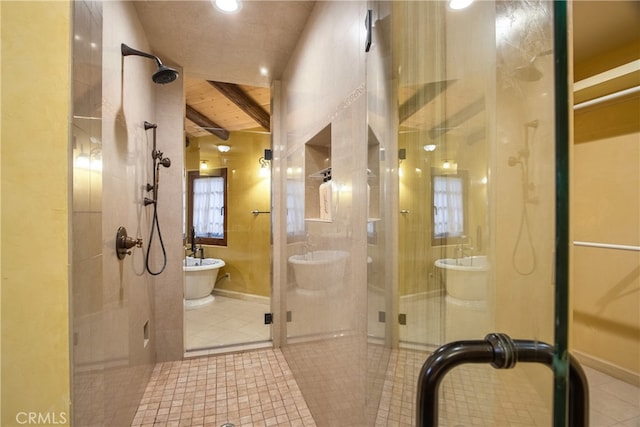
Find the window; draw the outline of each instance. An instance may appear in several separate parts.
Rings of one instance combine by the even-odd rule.
[[[460,171],[455,174],[432,174],[432,198],[433,210],[432,231],[433,229],[432,239],[434,245],[442,245],[466,241],[467,215],[465,202],[467,190],[467,177],[465,171]]]
[[[227,216],[226,212],[227,200],[227,177],[226,168],[214,170],[209,174],[201,176],[198,171],[192,171],[188,173],[189,185],[189,218],[187,231],[191,236],[191,230],[195,229],[195,236],[198,243],[227,246]]]
[[[291,179],[288,178],[286,188],[286,211],[287,233],[288,237],[305,236],[304,211],[304,182]]]

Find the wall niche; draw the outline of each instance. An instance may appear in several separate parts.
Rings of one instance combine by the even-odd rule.
[[[331,125],[329,124],[309,140],[305,144],[305,220],[310,221],[332,222],[333,218],[333,188],[331,180]]]

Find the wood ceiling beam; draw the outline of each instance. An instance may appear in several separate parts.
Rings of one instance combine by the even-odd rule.
[[[254,120],[262,127],[266,130],[270,132],[270,114],[266,111],[240,87],[235,84],[212,81],[208,81],[208,83],[220,92],[239,108]]]
[[[459,126],[476,115],[485,110],[485,97],[482,96],[462,109],[452,115],[449,115],[446,119],[429,130],[429,138],[434,139],[450,131],[450,130]]]
[[[417,112],[430,102],[453,82],[456,80],[450,80],[448,81],[439,81],[425,84],[421,87],[408,99],[399,107],[399,117],[401,125],[406,120]]]
[[[229,131],[220,126],[204,115],[187,104],[186,107],[186,117],[198,126],[225,141],[229,140]]]

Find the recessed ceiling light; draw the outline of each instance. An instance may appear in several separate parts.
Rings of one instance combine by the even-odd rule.
[[[268,75],[268,71],[267,67],[263,66],[261,66],[260,69],[260,73],[262,76],[266,76]]]
[[[451,9],[458,10],[466,8],[474,1],[472,0],[450,0],[449,2],[449,6]]]
[[[239,11],[241,7],[240,0],[215,0],[215,6],[221,11],[225,13],[235,13]]]

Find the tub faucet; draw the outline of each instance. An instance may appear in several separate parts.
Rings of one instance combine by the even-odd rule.
[[[311,235],[307,234],[304,244],[304,249],[306,257],[307,256],[311,256],[312,258],[313,251],[316,245],[312,242]]]
[[[469,246],[465,246],[465,245],[461,243],[459,244],[458,244],[455,250],[455,257],[458,258],[462,258],[466,256],[471,256],[473,253],[473,248]]]
[[[204,250],[201,243],[200,244],[198,248],[197,247],[195,254],[197,258],[198,251],[200,254],[200,258],[202,259],[206,258],[204,256]]]
[[[195,227],[192,227],[190,235],[191,245],[191,251],[195,256],[196,250],[196,238]]]

